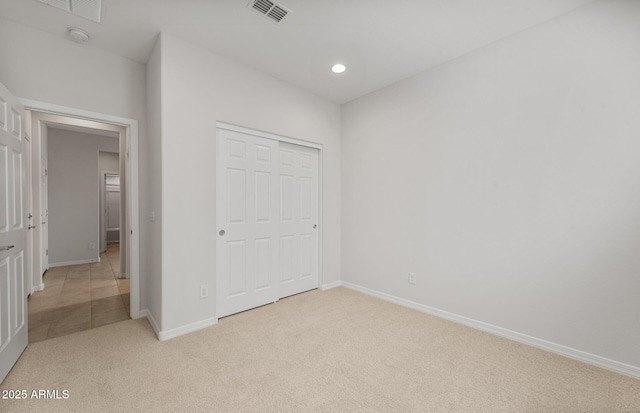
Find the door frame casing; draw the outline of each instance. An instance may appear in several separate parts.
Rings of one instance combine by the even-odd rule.
[[[33,143],[30,133],[26,133],[26,127],[23,135],[25,143],[24,149],[26,168],[26,174],[25,178],[26,182],[25,197],[26,215],[26,225],[29,226],[39,221],[33,216],[33,194],[32,195],[33,186],[33,169],[32,165]],[[25,264],[24,266],[27,280],[26,291],[27,296],[31,295],[35,290],[33,285],[34,261],[34,232],[28,226],[25,241]],[[25,120],[30,122],[30,116],[25,116]],[[30,219],[28,214],[32,215]],[[25,109],[25,114],[28,112]]]
[[[130,263],[129,273],[131,291],[130,298],[131,302],[130,315],[133,319],[140,318],[140,267],[139,258],[140,254],[139,217],[139,158],[138,154],[139,142],[139,131],[138,120],[53,104],[27,99],[18,98],[27,111],[28,110],[98,122],[106,123],[124,127],[128,133],[128,152],[119,156],[124,156],[127,164],[126,172],[131,181],[126,185],[127,213],[130,221],[130,231],[128,235]]]
[[[34,269],[38,269],[37,278],[35,270],[33,280],[34,284],[33,287],[35,291],[41,291],[45,288],[42,279],[42,275],[49,269],[48,254],[48,158],[42,155],[42,133],[38,138],[33,140],[32,153],[37,153],[37,163],[33,162],[35,169],[32,170],[32,174],[36,175],[33,171],[37,171],[38,180],[37,185],[32,186],[32,199],[37,190],[38,203],[34,205],[34,211],[39,212],[34,214],[38,219],[38,225],[34,232],[36,235],[38,247],[38,256],[37,265],[34,265]],[[46,222],[46,226],[42,222],[44,215]],[[46,181],[46,187],[42,184]],[[46,234],[44,233],[46,228]]]
[[[280,142],[284,142],[305,147],[316,149],[318,150],[318,237],[318,290],[323,286],[323,256],[323,236],[324,230],[323,219],[324,199],[323,194],[324,190],[323,183],[323,145],[316,142],[290,137],[237,125],[220,121],[216,121],[216,129],[222,129],[256,136],[273,140]],[[217,283],[218,275],[216,270],[214,281],[217,290]],[[215,249],[217,252],[217,247],[218,237],[214,237]],[[216,312],[215,319],[218,320],[218,304],[216,301]],[[216,229],[219,223],[216,220]],[[217,203],[217,190],[215,203]],[[217,134],[214,138],[217,140]]]

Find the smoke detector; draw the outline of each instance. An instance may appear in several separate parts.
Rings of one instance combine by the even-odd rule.
[[[73,40],[79,43],[83,43],[89,40],[90,37],[88,33],[81,29],[73,27],[69,27],[67,30],[68,34],[71,38]]]
[[[283,6],[275,2],[268,0],[252,0],[248,5],[249,8],[269,19],[271,21],[276,23],[280,23],[291,12]]]

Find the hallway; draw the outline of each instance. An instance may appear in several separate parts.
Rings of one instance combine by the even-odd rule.
[[[106,252],[100,254],[101,262],[97,263],[51,268],[44,275],[45,289],[31,295],[28,303],[29,323],[29,343],[45,340],[129,319],[129,279],[119,279],[120,257],[118,244],[110,244]]]

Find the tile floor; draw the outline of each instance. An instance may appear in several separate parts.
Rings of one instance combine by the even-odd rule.
[[[110,244],[106,252],[99,254],[102,262],[62,267],[52,267],[44,275],[45,290],[32,293],[28,303],[29,323],[29,342],[31,343],[69,334],[112,323],[129,319],[129,279],[117,279],[120,267],[119,244]]]

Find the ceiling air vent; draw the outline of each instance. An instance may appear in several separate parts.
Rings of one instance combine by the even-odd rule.
[[[84,18],[100,23],[102,19],[102,0],[39,0],[40,2],[57,8]]]
[[[273,21],[277,23],[281,22],[290,12],[282,6],[276,3],[269,0],[252,0],[249,4],[250,8]]]

